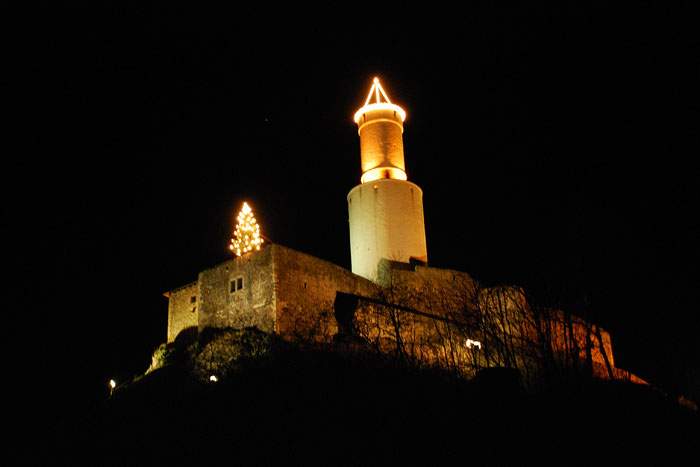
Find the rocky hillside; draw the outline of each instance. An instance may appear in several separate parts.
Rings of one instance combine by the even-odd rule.
[[[535,464],[555,462],[564,465],[639,461],[672,464],[684,454],[693,454],[699,431],[697,412],[684,408],[652,388],[624,383],[585,381],[570,382],[536,393],[527,393],[519,387],[517,373],[496,369],[483,372],[470,382],[433,369],[419,368],[374,354],[303,348],[278,342],[257,331],[222,330],[159,348],[147,374],[122,386],[78,424],[78,429],[57,432],[43,462],[77,465],[203,465],[211,463],[234,465],[267,464],[325,465],[422,464]]]

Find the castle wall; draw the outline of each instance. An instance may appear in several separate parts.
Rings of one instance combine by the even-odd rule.
[[[272,260],[272,247],[266,247],[261,250],[233,259],[201,272],[199,276],[200,301],[198,326],[200,331],[207,327],[226,327],[241,328],[253,326],[270,333],[275,330],[275,297]]]
[[[442,316],[453,317],[463,315],[465,311],[473,309],[477,287],[475,281],[466,273],[460,271],[419,266],[413,266],[386,260],[382,260],[379,265],[379,283],[385,288],[384,292],[387,302],[400,304],[420,311]]]
[[[571,323],[570,327],[564,311],[554,310],[552,319],[548,323],[548,330],[551,334],[552,349],[559,354],[570,352],[573,347],[578,348],[578,358],[583,362],[587,357],[586,347],[591,346],[591,360],[595,369],[607,371],[605,361],[598,338],[599,332],[602,343],[602,347],[611,366],[615,367],[611,338],[608,332],[596,325],[575,316],[570,316]]]
[[[354,317],[355,332],[383,352],[400,352],[426,364],[432,364],[469,373],[478,362],[479,355],[476,348],[472,349],[466,346],[467,338],[476,339],[480,336],[471,335],[467,326],[465,317],[471,313],[475,297],[476,284],[468,274],[458,271],[417,266],[382,259],[379,266],[378,280],[382,286],[382,300],[386,305],[361,300]]]
[[[181,331],[189,327],[196,327],[198,324],[198,300],[198,285],[196,281],[192,283],[172,291],[168,293],[169,300],[168,311],[167,342],[173,342]]]
[[[168,342],[172,342],[182,330],[196,325],[200,331],[207,327],[256,328],[269,333],[275,332],[283,338],[315,342],[330,342],[339,331],[338,320],[345,314],[337,315],[336,298],[339,292],[356,298],[348,321],[343,321],[343,336],[350,332],[361,337],[382,352],[393,353],[398,351],[419,361],[470,374],[474,368],[492,366],[514,366],[526,372],[537,371],[542,356],[539,343],[548,343],[555,357],[565,364],[572,360],[584,361],[590,356],[595,377],[609,377],[605,355],[616,379],[622,372],[615,368],[610,335],[595,325],[557,310],[548,310],[537,318],[530,308],[522,289],[513,287],[480,288],[470,276],[463,272],[384,260],[379,263],[377,284],[327,261],[278,245],[269,245],[261,250],[223,263],[201,272],[198,281],[169,292]],[[480,342],[479,348],[469,346],[468,339]]]
[[[559,363],[570,364],[581,364],[590,356],[594,377],[610,378],[606,358],[616,379],[621,371],[615,368],[610,335],[604,330],[575,316],[566,317],[562,311],[552,310],[536,319],[521,288],[513,287],[479,288],[469,275],[458,271],[417,266],[383,260],[380,264],[378,281],[384,286],[381,301],[361,300],[354,314],[354,331],[382,352],[399,352],[427,364],[436,364],[444,368],[453,368],[467,375],[477,366],[505,366],[519,368],[526,379],[532,380],[540,371],[543,357],[541,344],[549,345]],[[480,341],[479,349],[467,345],[467,339]]]
[[[277,314],[276,331],[282,336],[288,338],[304,338],[319,342],[328,342],[337,332],[337,325],[334,315],[334,303],[337,291],[363,296],[376,296],[380,290],[375,284],[334,264],[300,252],[274,244],[270,249],[273,251]]]
[[[435,365],[448,369],[454,369],[466,375],[471,375],[478,364],[482,364],[479,352],[476,347],[471,348],[466,344],[468,338],[474,338],[464,326],[435,315],[423,314],[381,305],[360,301],[355,316],[354,325],[356,334],[368,342],[376,349],[384,353],[401,353],[423,364]]]

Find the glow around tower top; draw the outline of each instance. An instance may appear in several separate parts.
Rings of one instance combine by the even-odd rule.
[[[406,120],[406,112],[399,106],[391,102],[387,94],[381,85],[378,78],[376,76],[373,80],[373,84],[368,94],[364,104],[354,115],[354,119],[355,123],[359,123],[359,121],[365,113],[377,110],[388,110],[395,111],[400,118],[402,122]],[[374,99],[374,102],[370,102]]]

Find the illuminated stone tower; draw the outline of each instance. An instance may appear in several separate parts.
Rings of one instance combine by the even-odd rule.
[[[365,103],[354,115],[360,137],[362,182],[348,193],[348,201],[352,272],[376,282],[379,262],[382,258],[409,263],[411,259],[427,262],[427,253],[422,201],[422,190],[416,185],[408,181],[405,168],[402,135],[406,112],[400,107],[392,103],[376,77]]]

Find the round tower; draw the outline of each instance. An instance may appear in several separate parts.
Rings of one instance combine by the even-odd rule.
[[[364,105],[354,115],[360,138],[362,176],[361,184],[352,189],[348,195],[352,272],[376,282],[379,262],[382,258],[403,262],[416,260],[427,263],[427,253],[421,189],[407,180],[404,158],[402,134],[406,113],[401,107],[392,103],[376,77]]]

